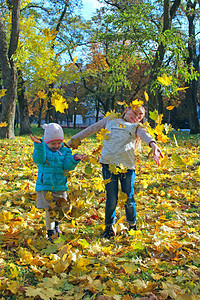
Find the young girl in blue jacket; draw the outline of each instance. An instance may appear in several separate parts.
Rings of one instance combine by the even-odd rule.
[[[55,211],[58,211],[67,204],[68,179],[64,171],[72,171],[81,160],[86,160],[87,156],[83,154],[78,154],[72,155],[71,149],[63,145],[64,134],[61,125],[54,123],[49,124],[44,124],[43,127],[45,130],[43,139],[39,140],[36,136],[30,135],[30,137],[34,144],[33,160],[38,166],[38,175],[36,183],[37,199],[37,208],[41,208],[45,209],[46,215],[45,219],[48,239],[53,243],[53,238],[58,236],[60,232],[59,225],[59,220],[55,218]]]

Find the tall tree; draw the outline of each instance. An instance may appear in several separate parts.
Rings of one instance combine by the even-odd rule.
[[[181,1],[182,0],[175,0],[171,6],[171,0],[164,0],[163,9],[163,14],[162,35],[164,39],[162,39],[159,43],[158,41],[158,45],[151,70],[149,78],[149,82],[148,86],[149,90],[149,110],[152,111],[155,109],[157,109],[159,113],[163,113],[162,101],[162,97],[161,92],[159,88],[155,91],[154,89],[152,92],[152,87],[156,81],[157,77],[160,73],[160,69],[163,65],[163,61],[167,50],[168,44],[167,45],[165,34],[171,30],[172,24],[172,20],[173,20],[180,5]]]
[[[7,43],[5,26],[3,20],[2,9],[0,12],[0,61],[2,72],[3,82],[3,86],[6,90],[6,94],[2,100],[2,104],[1,121],[7,123],[6,127],[1,128],[0,134],[0,138],[15,138],[14,131],[14,127],[15,109],[17,94],[17,71],[13,57],[16,51],[18,43],[19,33],[19,26],[20,10],[21,0],[10,0],[9,3],[9,7],[12,14],[11,29],[9,44]]]
[[[29,116],[28,104],[25,89],[25,83],[23,77],[22,78],[22,73],[20,69],[18,69],[18,86],[17,90],[19,107],[20,119],[20,135],[29,134],[32,132],[31,129],[30,123]]]
[[[197,48],[195,34],[195,18],[197,13],[196,11],[196,7],[198,3],[198,1],[193,0],[195,1],[188,0],[187,3],[186,11],[186,15],[188,20],[188,29],[189,37],[188,46],[189,56],[187,61],[189,70],[191,70],[191,65],[193,69],[199,73],[199,54],[197,54]],[[198,82],[197,78],[195,78],[185,85],[189,86],[188,87],[186,91],[186,100],[188,109],[190,126],[190,132],[191,134],[195,134],[200,133],[200,129],[197,111],[197,98]]]

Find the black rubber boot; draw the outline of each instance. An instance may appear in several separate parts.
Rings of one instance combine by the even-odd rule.
[[[116,236],[116,231],[113,225],[109,225],[111,226],[106,226],[106,227],[102,235],[101,236],[102,238],[106,238],[109,239],[114,236]]]
[[[56,231],[54,230],[47,230],[47,234],[48,240],[52,243],[54,243],[52,237],[52,236],[56,234]]]
[[[60,234],[62,234],[62,233],[59,227],[59,222],[57,221],[55,221],[55,230],[58,235],[59,238]]]

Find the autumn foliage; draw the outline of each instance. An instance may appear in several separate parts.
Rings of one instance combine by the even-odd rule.
[[[27,137],[18,137],[14,140],[1,140],[0,154],[1,158],[1,171],[0,199],[1,203],[0,222],[0,299],[82,299],[94,299],[98,300],[107,299],[199,299],[200,289],[199,279],[200,271],[200,245],[199,216],[200,182],[200,149],[199,138],[176,133],[171,134],[170,138],[162,147],[165,156],[160,167],[155,166],[152,155],[148,147],[142,144],[142,152],[138,152],[136,157],[137,163],[136,175],[135,194],[138,216],[138,231],[131,231],[127,234],[124,210],[124,195],[120,192],[116,223],[117,237],[110,240],[100,238],[104,225],[105,191],[98,159],[101,147],[97,146],[95,138],[88,139],[82,143],[79,150],[90,155],[89,161],[85,163],[81,162],[69,176],[69,210],[63,217],[61,228],[64,234],[55,240],[54,244],[49,243],[46,238],[44,212],[36,208],[36,199],[35,184],[37,173],[37,167],[32,160],[33,142]],[[66,130],[65,135],[66,142],[70,137]]]

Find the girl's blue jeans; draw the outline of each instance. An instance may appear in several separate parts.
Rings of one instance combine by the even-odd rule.
[[[103,179],[105,180],[107,179],[111,179],[111,181],[105,185],[106,192],[107,196],[106,198],[105,219],[105,225],[112,225],[116,222],[115,221],[116,208],[118,200],[118,182],[120,179],[122,193],[123,192],[127,194],[127,200],[125,204],[125,208],[127,223],[132,224],[136,223],[136,207],[134,197],[134,189],[135,175],[135,171],[133,170],[129,170],[128,169],[126,173],[120,173],[116,175],[110,172],[109,169],[109,165],[107,164],[102,164]]]

